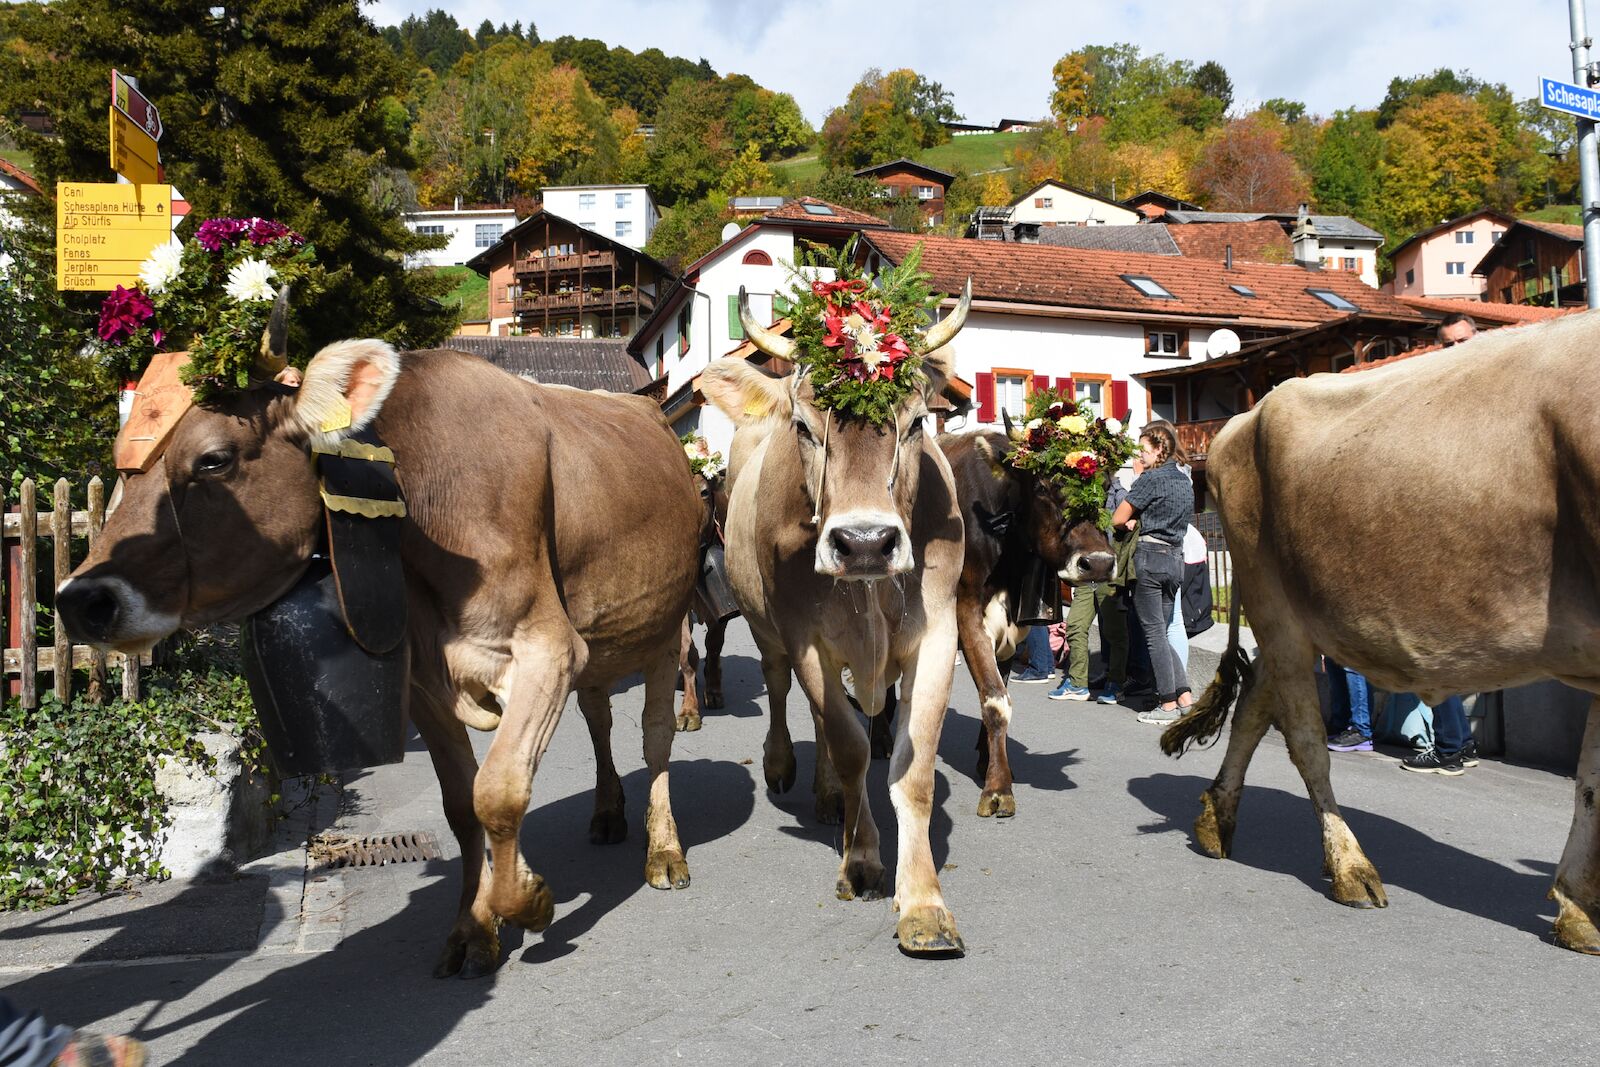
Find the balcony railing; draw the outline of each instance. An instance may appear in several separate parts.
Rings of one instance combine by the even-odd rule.
[[[1229,420],[1224,418],[1182,423],[1177,423],[1175,427],[1180,444],[1191,457],[1202,457],[1207,454],[1212,441]]]
[[[593,270],[610,271],[616,264],[615,254],[610,251],[593,251],[589,252],[528,257],[515,262],[515,274],[535,274],[539,275],[582,271],[586,273]]]
[[[654,309],[655,301],[651,294],[641,290],[604,289],[597,291],[576,291],[561,293],[523,295],[515,299],[515,311],[521,315],[549,311],[592,311],[597,313],[612,310],[648,313]]]

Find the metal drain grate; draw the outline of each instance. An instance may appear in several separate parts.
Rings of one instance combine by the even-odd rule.
[[[310,866],[315,869],[355,867],[372,867],[442,858],[433,833],[417,831],[362,837],[325,833],[312,838],[308,847]]]

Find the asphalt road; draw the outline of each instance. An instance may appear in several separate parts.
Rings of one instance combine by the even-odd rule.
[[[638,725],[642,686],[617,695],[614,745],[629,801],[630,840],[607,848],[587,843],[593,761],[581,716],[570,707],[536,780],[523,848],[558,896],[555,922],[542,936],[505,932],[505,966],[485,981],[431,980],[428,970],[452,920],[459,878],[428,761],[416,744],[404,764],[362,774],[303,815],[355,834],[431,829],[445,846],[446,860],[343,872],[302,884],[303,851],[292,847],[221,884],[164,885],[0,921],[0,990],[64,1023],[144,1036],[160,1064],[586,1064],[1014,1063],[1491,1063],[1593,1058],[1600,962],[1552,947],[1546,893],[1571,814],[1571,779],[1489,760],[1456,780],[1405,773],[1384,753],[1335,755],[1334,783],[1352,827],[1387,881],[1387,911],[1350,911],[1325,898],[1318,835],[1303,788],[1275,734],[1261,746],[1243,801],[1234,859],[1219,863],[1195,851],[1188,830],[1221,748],[1169,761],[1156,748],[1157,731],[1122,708],[1048,702],[1045,685],[1013,686],[1017,818],[981,821],[972,771],[977,699],[960,666],[941,750],[933,839],[945,891],[969,950],[965,960],[917,961],[897,952],[890,903],[835,900],[838,830],[815,822],[809,788],[813,744],[797,689],[789,707],[800,760],[799,784],[783,797],[768,794],[759,767],[766,712],[752,642],[736,622],[727,641],[727,710],[708,714],[703,731],[677,737],[671,787],[694,881],[686,891],[658,892],[642,885],[644,779]],[[872,768],[872,799],[892,871],[892,813],[881,762]]]

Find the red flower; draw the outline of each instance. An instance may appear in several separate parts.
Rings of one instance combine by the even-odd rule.
[[[1096,457],[1087,455],[1079,458],[1075,466],[1077,473],[1085,479],[1093,478],[1099,469],[1099,462]]]
[[[812,284],[813,295],[826,300],[836,293],[842,292],[849,293],[859,293],[866,290],[866,282],[862,279],[853,279],[828,282],[817,281]]]
[[[110,344],[120,345],[126,343],[154,314],[153,305],[148,296],[136,287],[130,290],[118,285],[104,300],[97,330],[100,339]]]

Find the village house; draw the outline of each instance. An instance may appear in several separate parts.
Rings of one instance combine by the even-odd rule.
[[[1011,202],[1010,224],[1014,229],[1027,228],[1036,233],[1045,227],[1108,225],[1127,225],[1139,223],[1142,217],[1139,212],[1091,192],[1073,187],[1053,178],[1040,183]]]
[[[502,235],[518,223],[514,208],[502,205],[464,206],[458,196],[451,207],[432,208],[406,213],[401,218],[407,228],[421,235],[447,238],[447,242],[442,248],[407,254],[405,261],[407,268],[453,266],[462,265],[499,241]]]
[[[656,308],[658,298],[670,288],[674,276],[664,265],[627,244],[593,231],[543,208],[506,231],[499,239],[465,264],[488,279],[489,320],[486,332],[492,335],[518,335],[573,338],[628,338]]]
[[[546,186],[541,192],[542,207],[555,215],[576,221],[583,228],[637,250],[643,249],[660,220],[660,215],[647,186],[641,184],[619,185]]]
[[[1395,295],[1478,301],[1484,299],[1486,279],[1474,271],[1488,250],[1497,245],[1515,219],[1499,212],[1485,209],[1452,219],[1410,237],[1395,248],[1391,256],[1395,276],[1384,287]]]
[[[1493,244],[1474,267],[1474,274],[1483,279],[1487,301],[1507,304],[1529,304],[1559,307],[1580,306],[1586,304],[1586,288],[1583,267],[1583,227],[1575,225],[1518,220],[1507,228],[1498,243]]]
[[[1325,271],[1351,273],[1372,288],[1378,288],[1377,257],[1384,240],[1381,234],[1347,216],[1307,214],[1304,204],[1299,212],[1212,212],[1168,209],[1161,220],[1170,225],[1190,225],[1199,226],[1269,221],[1276,223],[1292,239],[1294,229],[1308,219],[1312,227],[1309,234],[1317,243],[1316,260]],[[1297,252],[1294,259],[1304,262],[1306,257]]]
[[[1157,220],[1169,210],[1202,211],[1201,205],[1182,200],[1152,188],[1119,201],[1122,206],[1136,211],[1147,220]]]
[[[944,220],[945,198],[954,175],[905,158],[863,168],[854,172],[855,177],[877,181],[886,188],[883,195],[916,200],[926,223],[929,227],[941,224]]]

